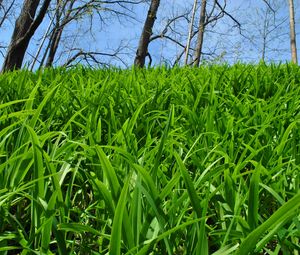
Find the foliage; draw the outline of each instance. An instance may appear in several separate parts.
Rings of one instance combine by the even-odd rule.
[[[1,74],[0,82],[0,253],[45,254],[272,254],[295,254],[299,251],[300,225],[299,209],[300,119],[300,68],[295,65],[238,65],[231,66],[206,66],[198,68],[166,68],[121,70],[117,69],[93,70],[79,67],[71,70],[61,69],[49,69],[33,73],[22,71]]]

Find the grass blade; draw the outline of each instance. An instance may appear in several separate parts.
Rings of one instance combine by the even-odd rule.
[[[259,226],[248,235],[242,242],[239,249],[236,254],[239,255],[247,255],[253,252],[255,248],[255,246],[261,237],[263,233],[264,233],[270,229],[283,222],[288,218],[289,218],[291,214],[295,214],[298,212],[296,211],[300,206],[300,193],[296,195],[283,205],[269,218],[262,224]]]
[[[129,186],[129,182],[130,180],[128,177],[124,184],[116,209],[115,215],[113,221],[112,231],[109,249],[109,254],[113,255],[117,255],[121,254],[121,242],[122,242],[121,238],[122,228],[124,213],[127,201],[127,195]]]

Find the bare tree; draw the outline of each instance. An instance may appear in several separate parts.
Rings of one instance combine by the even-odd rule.
[[[35,56],[32,67],[38,59],[45,37],[49,38],[41,59],[39,60],[41,68],[45,64],[46,67],[52,66],[55,59],[58,60],[57,52],[60,45],[63,49],[64,38],[68,37],[70,42],[70,37],[72,37],[69,33],[65,33],[65,27],[71,23],[77,22],[79,25],[81,20],[85,22],[84,27],[88,27],[85,34],[85,41],[87,34],[92,35],[93,33],[92,29],[94,21],[94,17],[98,17],[97,22],[101,22],[101,25],[106,23],[107,19],[111,20],[116,17],[119,21],[123,18],[135,20],[135,18],[131,11],[132,6],[136,5],[144,1],[142,0],[108,0],[104,1],[100,0],[84,0],[80,1],[72,0],[57,0],[55,6],[49,12],[50,17],[52,11],[54,14],[48,26],[52,26],[50,30],[45,32],[44,36],[41,40],[40,46]],[[89,59],[90,64],[94,59],[94,63],[99,64],[97,56],[106,56],[105,54],[97,54],[97,50],[86,49],[82,48],[79,50],[77,45],[76,50],[81,53],[74,59],[82,58]],[[120,43],[119,48],[115,49],[115,53],[121,53],[118,51],[122,48]],[[115,58],[114,54],[109,51],[108,56],[111,54],[111,58]],[[74,38],[78,36],[77,32],[72,32]],[[74,50],[74,47],[70,47],[69,53]],[[67,59],[73,59],[70,55]],[[66,52],[64,48],[62,51]],[[63,38],[63,32],[65,35]],[[94,55],[94,57],[90,56]]]
[[[272,22],[272,17],[270,20],[270,16],[272,15],[271,11],[275,12],[274,13],[275,15],[276,11],[274,11],[273,10],[269,3],[268,2],[268,7],[265,12],[264,14],[263,23],[263,28],[261,33],[263,42],[262,43],[262,48],[261,59],[264,63],[265,62],[266,56],[266,52],[268,45],[269,36],[277,27],[271,28],[271,26],[270,22]]]
[[[290,28],[290,40],[291,50],[292,62],[296,64],[297,64],[297,53],[296,38],[295,25],[294,8],[294,2],[293,0],[289,0],[289,4]]]
[[[79,48],[75,48],[69,49],[69,53],[76,52],[74,55],[70,56],[67,60],[63,65],[65,67],[70,67],[83,62],[90,66],[94,64],[107,67],[112,66],[106,61],[102,58],[109,57],[111,61],[112,60],[116,60],[120,62],[125,66],[128,67],[122,56],[128,54],[123,52],[125,46],[120,45],[117,49],[112,50],[108,52],[91,51],[87,51],[83,49]]]
[[[261,59],[264,63],[266,59],[267,48],[268,50],[270,39],[270,35],[282,24],[280,23],[276,23],[276,15],[278,11],[278,7],[276,7],[274,3],[271,3],[271,1],[265,0],[262,1],[266,4],[266,8],[263,14],[262,18],[263,24],[263,28],[260,33],[262,37]]]
[[[192,63],[195,66],[199,66],[201,58],[203,45],[203,42],[205,30],[208,24],[212,24],[213,28],[217,21],[225,16],[229,18],[234,23],[233,27],[237,27],[240,32],[241,32],[241,25],[239,21],[235,18],[226,10],[227,6],[227,0],[224,0],[224,1],[223,5],[220,4],[218,0],[214,0],[211,10],[208,13],[207,8],[207,2],[206,0],[202,0],[200,12],[200,16],[199,20],[198,31],[196,31],[197,37],[197,41],[196,48],[194,54],[194,59]]]
[[[151,3],[148,12],[141,35],[140,39],[134,62],[134,65],[138,67],[144,67],[145,63],[146,56],[148,55],[148,48],[150,41],[150,39],[155,21],[158,9],[160,4],[160,0],[151,0]]]
[[[0,29],[5,29],[4,26],[5,22],[10,21],[10,19],[14,12],[14,8],[16,0],[7,1],[3,2],[3,0],[0,0]],[[5,43],[2,41],[0,41],[0,53],[4,59],[7,47],[6,43]]]
[[[2,71],[7,71],[21,68],[22,64],[27,48],[32,37],[37,29],[41,23],[45,15],[51,0],[44,0],[44,1],[36,17],[36,12],[39,5],[40,0],[24,0],[23,6],[20,15],[16,21],[15,26],[11,40],[4,62],[3,66]]]
[[[12,10],[13,7],[15,3],[15,0],[13,0],[10,2],[3,3],[3,0],[1,0],[0,3],[0,28],[2,27],[5,21],[6,20],[7,20],[9,15]]]
[[[206,0],[202,0],[201,2],[201,6],[199,24],[199,29],[197,39],[197,43],[194,58],[194,64],[195,66],[199,66],[200,63],[201,53],[203,45],[203,41],[205,25],[206,11],[206,5],[207,1]]]
[[[251,51],[254,55],[259,54],[254,58],[258,58],[264,62],[270,60],[271,56],[275,53],[278,58],[282,52],[285,56],[288,50],[282,46],[284,44],[281,42],[288,40],[287,25],[288,19],[287,15],[283,11],[284,4],[282,0],[262,0],[265,4],[262,6],[258,4],[256,8],[252,8],[256,11],[254,11],[251,9],[242,16],[246,16],[245,24],[245,28],[243,31],[242,35],[246,40],[243,42],[244,48],[247,43],[247,41],[250,42],[250,49],[246,50],[247,52]]]
[[[72,19],[76,19],[76,16],[81,14],[78,11],[75,15],[73,14],[72,16],[72,11],[75,0],[70,0],[72,1],[64,1],[62,5],[60,5],[60,1],[57,1],[57,7],[55,15],[55,26],[53,30],[49,41],[49,45],[47,49],[49,52],[46,63],[46,67],[52,66],[56,52],[57,52],[58,46],[62,35],[63,29],[67,23],[69,23]],[[81,10],[85,8],[85,6],[81,6]],[[63,17],[62,19],[60,18]]]
[[[192,10],[191,19],[190,23],[189,32],[188,36],[187,43],[185,51],[185,55],[184,64],[187,65],[188,61],[190,46],[192,38],[194,22],[195,14],[196,14],[197,2],[199,1],[195,0],[194,1],[194,2]]]
[[[165,25],[159,30],[162,31],[152,35],[150,39],[151,44],[155,40],[164,40],[169,43],[174,44],[172,45],[168,44],[167,50],[167,54],[170,55],[170,49],[174,47],[179,48],[180,51],[176,50],[176,56],[173,56],[173,60],[171,62],[169,58],[161,57],[170,63],[174,66],[180,63],[183,56],[185,56],[183,62],[186,63],[187,56],[192,58],[192,54],[190,52],[195,52],[195,43],[193,43],[193,39],[198,35],[199,30],[199,26],[195,26],[191,27],[192,23],[195,23],[192,20],[194,11],[196,11],[196,1],[194,1],[193,7],[184,9],[184,8],[173,10],[172,9],[171,18],[167,18]],[[205,15],[205,21],[204,25],[208,34],[212,34],[220,35],[214,30],[218,22],[218,20],[226,16],[227,17],[234,22],[234,26],[227,24],[226,27],[229,25],[231,31],[236,27],[240,29],[241,25],[231,14],[227,12],[226,7],[226,0],[223,5],[223,6],[219,4],[219,2],[215,0],[212,5],[207,8]],[[220,50],[212,44],[212,47],[208,47],[203,51],[201,48],[201,54],[208,58],[214,59],[220,57],[220,54],[216,51]],[[186,27],[189,27],[189,32],[187,33]],[[192,59],[190,63],[191,66],[194,63]],[[186,45],[190,43],[190,47]],[[225,26],[222,26],[223,31]],[[147,56],[150,56],[150,51]],[[162,17],[165,19],[167,17]],[[223,57],[223,52],[221,54]],[[185,42],[188,40],[188,43]]]

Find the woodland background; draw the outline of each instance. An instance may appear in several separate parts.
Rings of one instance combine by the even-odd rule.
[[[174,0],[168,1],[160,0],[108,0],[104,1],[94,0],[0,0],[0,62],[3,70],[9,70],[26,66],[31,70],[47,66],[72,66],[78,63],[93,66],[108,66],[129,67],[134,63],[141,66],[145,65],[197,65],[201,63],[228,63],[245,62],[256,63],[260,61],[275,62],[297,61],[296,51],[297,32],[299,28],[300,18],[299,12],[300,0],[251,0],[247,1],[237,0]],[[293,53],[293,58],[290,51],[293,46]],[[142,59],[137,61],[139,54]]]

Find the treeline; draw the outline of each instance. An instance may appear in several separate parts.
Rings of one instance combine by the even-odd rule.
[[[34,36],[39,28],[43,27],[43,34],[38,40],[36,52],[31,56],[30,69],[53,66],[58,54],[58,49],[64,47],[62,36],[68,26],[76,27],[81,19],[89,20],[90,27],[95,26],[95,16],[99,22],[112,23],[116,20],[123,18],[129,20],[136,20],[137,13],[144,17],[143,25],[138,44],[129,46],[136,52],[132,59],[132,63],[138,67],[144,67],[148,57],[150,66],[152,63],[152,57],[148,46],[156,40],[164,40],[172,43],[181,50],[175,57],[174,64],[179,64],[199,66],[205,55],[213,56],[215,59],[226,52],[217,55],[212,51],[206,53],[202,47],[207,34],[212,32],[221,19],[227,18],[232,30],[236,30],[241,36],[258,48],[261,53],[261,60],[265,61],[268,49],[275,36],[279,38],[279,34],[273,35],[274,31],[286,25],[285,21],[289,19],[289,37],[292,62],[297,63],[297,54],[295,20],[295,9],[293,0],[284,3],[290,11],[284,17],[280,11],[280,0],[255,0],[261,4],[263,20],[258,20],[263,26],[262,30],[254,26],[254,31],[252,36],[246,33],[247,28],[240,21],[240,13],[229,8],[226,0],[195,0],[190,2],[190,7],[181,12],[177,10],[172,17],[168,17],[161,32],[156,35],[153,31],[158,15],[163,16],[166,9],[160,9],[163,1],[157,0],[108,0],[104,1],[96,0],[25,0],[21,3],[17,0],[6,1],[0,0],[0,31],[4,30],[3,25],[6,21],[15,22],[10,42],[7,47],[0,45],[1,52],[4,58],[2,72],[23,68],[25,55],[31,45]],[[122,62],[121,50],[126,47],[120,46],[112,52],[105,52],[93,51],[75,47],[65,49],[69,57],[60,65],[69,66],[83,59],[88,63],[105,64],[99,57],[110,57]],[[19,13],[14,12],[18,6],[22,9]],[[42,26],[45,19],[49,20],[49,24]],[[164,7],[169,5],[171,10],[173,4],[166,2]],[[257,37],[262,37],[261,43],[256,42]],[[253,12],[260,12],[253,7]],[[118,33],[118,31],[111,31],[111,33]],[[178,28],[179,21],[182,26]],[[221,43],[226,44],[226,39]],[[146,8],[140,8],[148,4]]]

